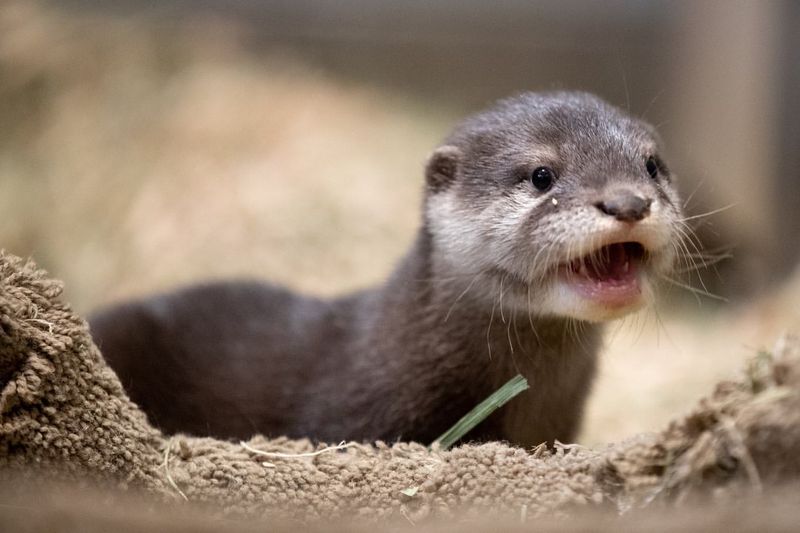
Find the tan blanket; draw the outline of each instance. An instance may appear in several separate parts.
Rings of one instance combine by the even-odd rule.
[[[44,475],[61,480],[85,480],[127,488],[137,488],[160,499],[203,503],[228,515],[244,513],[312,521],[360,517],[369,521],[396,518],[416,522],[434,517],[464,519],[488,513],[510,514],[523,520],[574,514],[576,507],[625,511],[661,501],[671,505],[693,495],[713,495],[716,500],[800,479],[800,343],[787,338],[772,353],[755,357],[740,382],[723,382],[689,414],[655,436],[639,436],[600,451],[574,446],[525,450],[498,443],[466,445],[441,453],[414,443],[351,444],[336,450],[302,440],[252,438],[245,445],[206,438],[161,435],[131,401],[89,337],[86,322],[59,299],[62,287],[31,263],[0,252],[0,477],[5,480]]]

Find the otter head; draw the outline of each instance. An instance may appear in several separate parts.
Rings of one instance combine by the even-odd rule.
[[[637,309],[652,300],[654,279],[672,269],[680,234],[681,206],[668,170],[660,155],[659,141],[652,127],[627,115],[597,97],[583,93],[526,94],[502,101],[492,109],[466,120],[430,157],[426,169],[425,221],[433,241],[435,269],[472,283],[470,295],[534,314],[597,321],[618,317]]]

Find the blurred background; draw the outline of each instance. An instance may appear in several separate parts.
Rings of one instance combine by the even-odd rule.
[[[58,1],[0,0],[0,247],[35,260],[67,284],[67,298],[84,314],[99,305],[201,279],[242,276],[272,279],[306,292],[333,295],[381,281],[409,244],[418,225],[423,161],[458,119],[505,96],[525,90],[576,89],[592,91],[658,126],[667,146],[666,159],[678,178],[705,249],[732,253],[732,257],[685,280],[724,299],[726,303],[672,287],[658,307],[613,325],[581,441],[593,444],[657,428],[762,347],[769,347],[779,333],[800,328],[800,274],[796,267],[800,250],[800,99],[800,3],[791,1],[513,0],[483,1],[265,0]]]

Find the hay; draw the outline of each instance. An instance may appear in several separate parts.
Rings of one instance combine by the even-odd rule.
[[[624,511],[696,501],[696,496],[722,502],[800,479],[800,342],[785,340],[771,357],[761,359],[740,382],[723,382],[687,416],[676,421],[658,435],[640,436],[599,451],[572,445],[526,451],[499,443],[467,444],[448,451],[430,450],[418,443],[351,444],[333,449],[304,440],[253,438],[244,444],[180,435],[164,438],[129,399],[91,340],[85,322],[59,299],[62,287],[29,262],[0,253],[0,480],[16,483],[19,478],[43,477],[71,482],[95,481],[127,490],[135,489],[174,505],[184,499],[211,507],[216,516],[258,515],[313,522],[356,518],[370,522],[408,519],[416,524],[433,519],[471,520],[486,513],[533,521],[548,517],[572,516],[578,509]],[[261,455],[245,448],[294,457],[264,466]]]
[[[165,473],[166,478],[169,483],[178,494],[186,501],[188,501],[188,498],[184,492],[180,488],[174,480],[171,475],[169,464],[169,454],[174,440],[170,439],[165,448],[163,466]]]

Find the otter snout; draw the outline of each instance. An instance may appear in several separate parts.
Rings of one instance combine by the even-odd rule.
[[[607,193],[607,197],[595,203],[595,206],[602,212],[607,215],[615,217],[617,220],[625,222],[636,222],[641,220],[649,215],[652,202],[652,198],[645,198],[629,190],[619,190]]]

